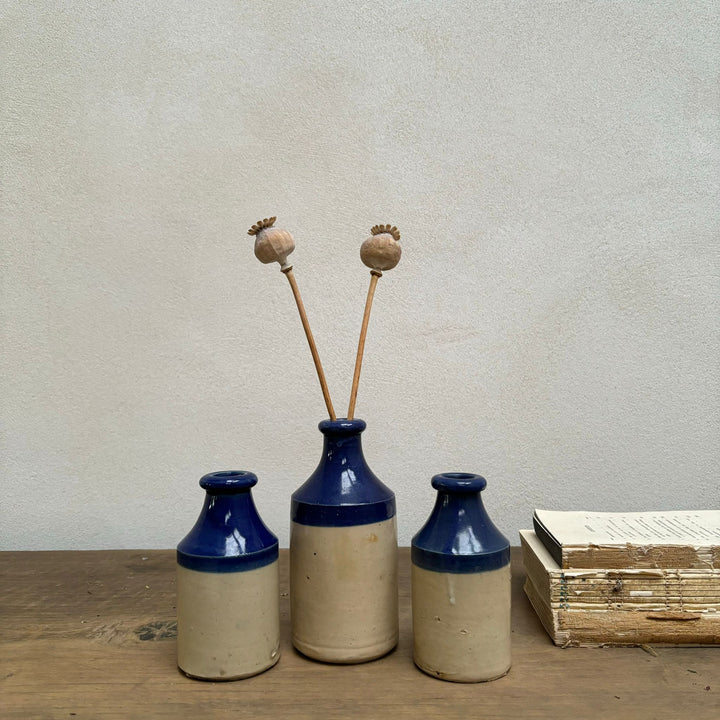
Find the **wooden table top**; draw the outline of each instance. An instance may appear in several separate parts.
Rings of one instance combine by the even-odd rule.
[[[444,682],[422,674],[412,663],[412,648],[408,548],[400,550],[400,641],[397,650],[384,658],[364,665],[336,666],[311,661],[295,652],[290,644],[287,551],[281,551],[281,581],[282,657],[274,668],[258,676],[237,682],[219,683],[191,680],[177,670],[175,659],[175,551],[0,552],[0,719],[208,718],[414,718],[567,718],[580,719],[621,717],[633,720],[682,716],[693,720],[720,719],[720,653],[717,648],[555,648],[521,590],[524,577],[519,549],[513,548],[513,667],[507,676],[493,682],[468,685]]]

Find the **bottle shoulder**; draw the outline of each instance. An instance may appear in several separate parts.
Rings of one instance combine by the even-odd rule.
[[[433,509],[428,519],[411,541],[413,562],[428,569],[451,572],[471,572],[501,567],[509,563],[509,542],[488,516],[480,498],[480,493],[451,493],[439,492]]]
[[[195,524],[189,532],[180,542],[177,547],[178,552],[193,556],[204,557],[239,557],[251,555],[279,545],[277,537],[272,533],[259,516],[249,491],[245,493],[224,495],[220,494],[207,494],[200,514]]]
[[[358,432],[348,432],[344,435],[337,433],[332,436],[326,435],[320,462],[306,481],[292,494],[291,515],[292,521],[307,525],[330,526],[351,526],[383,521],[395,516],[395,496],[392,490],[377,477],[365,461]]]

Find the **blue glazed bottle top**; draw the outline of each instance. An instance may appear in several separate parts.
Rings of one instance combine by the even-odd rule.
[[[469,473],[443,473],[432,477],[432,485],[438,492],[434,508],[425,524],[412,540],[412,562],[418,566],[431,571],[450,573],[468,573],[488,571],[501,568],[510,563],[509,542],[491,521],[483,505],[480,492],[488,485],[482,476]]]
[[[361,441],[361,434],[366,428],[366,423],[360,419],[347,420],[342,418],[337,420],[323,420],[317,426],[324,436],[323,453],[319,464],[307,481],[293,493],[291,501],[291,518],[293,522],[306,525],[333,527],[353,526],[385,521],[395,516],[395,497],[393,492],[376,477],[365,461]]]
[[[206,491],[205,502],[195,525],[177,547],[177,561],[182,567],[203,572],[220,573],[245,571],[260,568],[278,559],[278,539],[264,524],[258,513],[250,489],[257,484],[257,475],[246,471],[223,471],[206,474],[201,478],[200,484]]]

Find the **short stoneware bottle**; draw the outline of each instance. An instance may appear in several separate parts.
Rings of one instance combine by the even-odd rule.
[[[511,667],[511,595],[510,550],[508,541],[492,523],[483,505],[480,493],[486,486],[486,480],[478,475],[463,473],[446,473],[433,476],[432,485],[437,491],[435,506],[428,520],[412,540],[412,603],[415,663],[420,669],[436,678],[457,682],[478,682],[496,679],[506,674]]]
[[[177,569],[178,667],[189,676],[209,680],[235,680],[255,675],[275,665],[279,658],[279,606],[278,539],[263,523],[256,509],[251,492],[258,479],[253,473],[244,471],[227,471],[207,474],[199,482],[206,492],[204,505],[196,524],[177,547]]]
[[[317,469],[292,496],[290,550],[290,590],[293,645],[303,654],[314,659],[334,663],[360,663],[384,656],[396,646],[398,638],[397,538],[394,494],[371,471],[364,458],[360,435],[366,427],[364,420],[323,420],[318,426],[324,437],[323,455]]]

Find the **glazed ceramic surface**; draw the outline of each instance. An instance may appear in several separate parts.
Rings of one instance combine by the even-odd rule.
[[[397,568],[397,538],[394,494],[372,473],[363,456],[360,435],[366,426],[363,420],[321,421],[319,428],[324,436],[323,456],[315,472],[292,496],[290,549],[292,641],[299,651],[314,659],[337,663],[359,663],[382,656],[394,648],[398,639]]]
[[[487,482],[481,476],[463,473],[447,473],[434,476],[432,483],[438,492],[435,506],[428,520],[412,541],[412,597],[414,644],[414,659],[419,668],[437,678],[458,682],[477,682],[495,679],[507,673],[511,664],[510,619],[511,599],[509,542],[492,523],[485,510],[480,495]]]
[[[258,480],[254,474],[242,470],[206,474],[199,483],[207,491],[204,506],[194,527],[177,547],[178,635],[178,665],[186,674],[197,678],[215,680],[232,680],[254,675],[274,665],[279,660],[279,613],[278,540],[261,521],[250,491]]]

